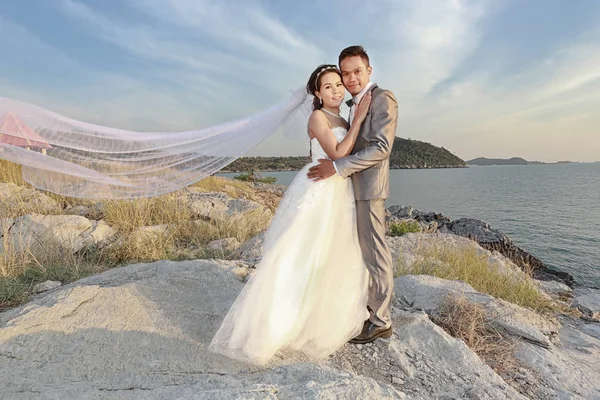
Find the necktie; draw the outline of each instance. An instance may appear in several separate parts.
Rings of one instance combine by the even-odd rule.
[[[352,100],[348,102],[352,104],[351,106],[349,114],[349,124],[351,125],[353,121],[355,109],[356,109],[356,105]]]

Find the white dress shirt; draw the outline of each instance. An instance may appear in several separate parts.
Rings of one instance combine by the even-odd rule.
[[[350,107],[349,118],[349,124],[351,125],[353,121],[355,109],[356,107],[360,102],[363,97],[367,92],[373,85],[375,83],[371,82],[368,82],[368,83],[357,95],[353,97],[353,104],[351,108]],[[336,164],[335,166],[335,162],[333,162],[334,170],[335,168],[337,175],[341,175],[338,170]]]
[[[350,109],[349,118],[349,122],[350,126],[352,124],[356,107],[360,102],[369,89],[369,88],[373,86],[374,82],[368,82],[368,83],[353,99],[353,104],[351,108]]]

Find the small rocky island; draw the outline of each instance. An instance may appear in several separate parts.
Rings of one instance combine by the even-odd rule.
[[[479,157],[465,162],[469,165],[478,166],[504,165],[535,165],[558,164],[572,164],[576,162],[568,161],[559,161],[555,163],[549,163],[538,161],[529,161],[524,159],[520,157],[513,157],[508,159],[492,158]]]
[[[0,250],[2,266],[0,329],[0,371],[4,384],[0,386],[0,399],[235,399],[556,399],[600,399],[600,291],[578,286],[568,274],[549,270],[542,262],[485,222],[471,219],[451,220],[441,214],[398,205],[387,208],[388,240],[397,267],[393,303],[394,336],[365,345],[348,344],[326,359],[315,363],[291,351],[279,353],[266,368],[252,367],[206,351],[209,342],[244,284],[261,264],[263,234],[286,187],[212,177],[182,191],[157,198],[128,201],[90,202],[46,194],[21,184],[0,183]]]

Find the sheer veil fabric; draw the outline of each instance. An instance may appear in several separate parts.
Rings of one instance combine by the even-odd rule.
[[[36,188],[72,197],[119,199],[150,197],[175,191],[200,180],[220,170],[250,150],[278,129],[284,129],[285,136],[291,139],[308,140],[306,128],[312,96],[306,93],[305,87],[296,90],[286,99],[261,112],[223,124],[199,130],[180,132],[136,132],[96,125],[75,120],[27,103],[0,97],[0,158],[22,165],[24,179]]]

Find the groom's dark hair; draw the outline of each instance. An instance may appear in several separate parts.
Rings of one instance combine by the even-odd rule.
[[[367,67],[370,66],[369,58],[366,51],[362,46],[358,45],[354,45],[346,48],[342,50],[338,58],[338,64],[341,68],[341,63],[345,58],[350,57],[358,56],[362,58]]]

